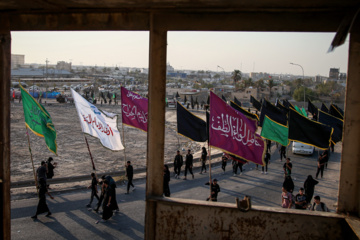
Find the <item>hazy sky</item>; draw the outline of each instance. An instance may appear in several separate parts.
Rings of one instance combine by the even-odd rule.
[[[302,75],[301,67],[288,64],[292,62],[302,65],[305,75],[312,76],[319,75],[327,76],[331,67],[340,68],[340,72],[346,72],[348,59],[348,41],[342,46],[329,53],[327,51],[335,33],[280,33],[246,32],[168,32],[168,39],[167,60],[175,69],[192,70],[207,70],[232,72],[235,68],[245,72],[263,72]],[[39,63],[44,64],[47,58],[51,64],[61,61],[71,62],[75,65],[96,65],[101,67],[106,66],[139,67],[148,68],[149,52],[149,32],[110,32],[12,32],[12,54],[25,54],[25,63]]]

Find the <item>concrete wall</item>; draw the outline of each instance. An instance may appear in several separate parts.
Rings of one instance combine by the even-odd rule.
[[[291,210],[256,206],[248,212],[242,212],[237,209],[235,204],[223,203],[218,203],[170,198],[172,199],[163,199],[157,198],[156,211],[156,239],[228,239],[357,239],[355,235],[343,217],[334,213],[323,213],[289,209]]]

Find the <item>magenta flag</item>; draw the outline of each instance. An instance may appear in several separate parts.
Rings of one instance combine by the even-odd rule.
[[[265,143],[260,135],[256,134],[257,122],[248,118],[240,112],[234,109],[217,96],[212,92],[210,92],[210,121],[209,125],[210,141],[210,145],[223,151],[234,155],[247,161],[253,162],[257,164],[264,165]]]
[[[138,94],[128,90],[126,88],[122,87],[121,88],[121,95],[122,117],[122,123],[142,130],[146,132],[147,132],[148,120],[148,99],[143,97]]]

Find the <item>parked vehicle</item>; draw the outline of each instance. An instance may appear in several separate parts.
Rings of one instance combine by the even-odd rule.
[[[298,142],[294,141],[292,145],[292,153],[294,154],[311,155],[313,154],[315,148],[313,146]]]

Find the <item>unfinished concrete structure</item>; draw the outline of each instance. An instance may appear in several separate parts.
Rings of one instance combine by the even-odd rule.
[[[175,30],[188,31],[263,31],[336,32],[343,21],[351,21],[360,4],[357,0],[308,0],[300,1],[278,0],[135,0],[81,0],[11,0],[0,2],[0,97],[1,101],[0,122],[0,188],[1,194],[0,203],[1,239],[10,239],[10,81],[11,31],[110,30],[144,30],[150,32],[149,75],[149,125],[147,155],[146,222],[145,233],[146,239],[324,239],[347,239],[356,238],[359,231],[358,221],[360,206],[359,176],[360,166],[360,116],[358,112],[360,105],[360,60],[360,28],[359,19],[356,20],[350,34],[348,77],[346,95],[345,122],[337,214],[331,213],[315,214],[275,208],[255,207],[247,213],[238,211],[235,204],[213,203],[197,201],[161,198],[164,155],[165,101],[167,32]]]

